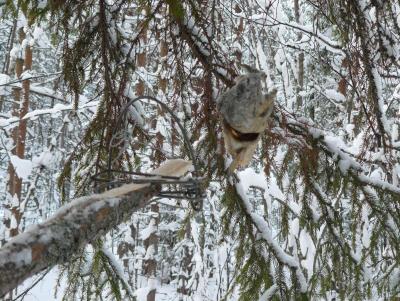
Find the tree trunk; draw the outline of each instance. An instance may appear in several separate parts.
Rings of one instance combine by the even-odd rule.
[[[22,187],[22,179],[19,178],[15,171],[14,167],[10,161],[8,169],[9,178],[8,181],[8,190],[12,199],[11,206],[7,206],[11,213],[10,217],[5,219],[5,224],[9,229],[9,236],[12,237],[17,235],[19,231],[18,229],[22,216],[20,211],[20,207]],[[23,83],[22,94],[20,88],[13,88],[14,104],[12,115],[21,119],[28,111],[29,103],[29,81],[24,81]],[[12,154],[22,158],[24,157],[26,129],[26,120],[21,120],[18,128],[13,128],[11,135],[15,147],[12,151]],[[20,78],[22,74],[24,66],[24,60],[22,56],[16,59],[15,68],[15,72],[16,78]],[[30,69],[32,64],[32,52],[29,46],[27,46],[25,54],[25,70]],[[21,45],[26,36],[22,27],[18,29],[19,42]],[[21,93],[23,97],[23,101],[21,105]]]
[[[19,122],[18,130],[16,150],[16,154],[19,158],[24,159],[25,155],[26,138],[27,126],[27,120],[22,118],[27,114],[29,109],[30,85],[30,80],[24,80],[22,83],[22,104],[20,105],[19,112],[20,124]],[[31,70],[32,66],[32,49],[28,44],[25,49],[24,72]],[[14,193],[18,195],[18,200],[21,201],[22,185],[22,179],[18,177],[15,177],[15,189]],[[20,220],[16,220],[18,221],[17,225],[19,226]],[[18,227],[17,232],[18,234]]]
[[[153,282],[155,281],[157,264],[155,256],[157,252],[158,240],[158,236],[156,232],[153,232],[144,242],[146,253],[150,256],[144,262],[144,273],[148,280],[148,285],[150,289],[147,296],[147,301],[155,301],[156,290]],[[140,33],[140,39],[141,46],[139,54],[138,52],[137,63],[138,67],[146,68],[147,62],[146,48],[147,40],[147,27]],[[159,209],[158,205],[154,203],[151,206],[150,212],[152,215],[150,222],[156,228],[158,227],[159,217]],[[136,87],[136,92],[137,96],[143,96],[145,93],[145,85],[144,80],[140,79]],[[161,139],[158,135],[157,139],[157,143],[159,143]],[[157,149],[154,153],[157,154]],[[162,145],[158,145],[159,148]]]
[[[52,218],[28,231],[17,236],[8,242],[0,251],[0,298],[15,288],[25,280],[43,270],[68,261],[79,249],[102,234],[106,233],[122,222],[130,218],[132,213],[145,206],[147,201],[158,192],[157,187],[144,184],[128,184],[120,188],[117,188],[99,195],[79,198],[61,208]]]
[[[300,52],[297,57],[297,74],[296,79],[297,77],[296,96],[296,108],[299,109],[302,107],[303,103],[303,99],[300,93],[302,91],[304,84],[304,53]],[[300,5],[299,0],[294,0],[294,7],[295,19],[296,23],[300,24]],[[297,35],[298,42],[299,41],[300,41],[302,37],[302,33],[299,31]]]
[[[134,212],[144,207],[150,199],[160,191],[160,185],[140,184],[128,184],[100,194],[79,198],[72,201],[58,210],[54,215],[45,222],[36,226],[30,230],[15,237],[0,249],[0,298],[23,282],[27,278],[55,265],[67,262],[79,249],[100,236],[108,232],[116,226],[129,219]],[[184,176],[192,167],[190,162],[178,159],[168,161],[150,173],[166,176]]]
[[[143,67],[143,69],[146,65],[147,60],[146,55],[147,34],[147,25],[141,32],[139,38],[140,44],[141,46],[138,54],[137,55],[137,64],[138,68]],[[145,85],[143,80],[139,79],[138,83],[136,86],[136,92],[137,96],[141,96],[145,94]]]
[[[145,274],[148,279],[148,283],[149,291],[147,297],[147,301],[155,301],[156,291],[156,282],[157,260],[156,256],[158,252],[158,235],[159,213],[159,207],[157,203],[153,203],[150,210],[149,214],[151,214],[150,223],[149,221],[149,226],[154,227],[153,231],[144,241],[144,245],[146,250],[146,254],[144,262],[144,270]]]

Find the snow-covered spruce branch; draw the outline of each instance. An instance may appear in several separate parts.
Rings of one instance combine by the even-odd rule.
[[[0,298],[27,279],[45,269],[68,261],[75,252],[101,235],[106,233],[119,224],[129,219],[132,213],[145,206],[151,198],[159,192],[161,186],[146,184],[128,184],[108,191],[101,194],[97,194],[76,199],[61,208],[48,220],[13,238],[0,249]],[[191,169],[191,162],[177,159],[167,161],[159,168],[150,173],[154,174],[176,176],[182,176]]]
[[[377,60],[378,56],[374,54],[375,48],[370,46],[375,34],[371,29],[375,27],[366,7],[366,2],[358,0],[357,3],[353,3],[356,18],[355,19],[355,23],[359,26],[358,35],[360,39],[362,52],[361,58],[364,64],[364,69],[369,82],[369,91],[373,105],[373,110],[377,120],[378,128],[380,132],[382,140],[385,146],[385,133],[389,137],[391,136],[389,124],[385,112],[383,99],[382,82],[379,74],[377,70],[378,63]]]
[[[294,271],[298,283],[299,289],[302,294],[306,294],[307,292],[308,284],[305,276],[297,259],[291,255],[285,252],[274,239],[272,236],[272,231],[267,223],[263,217],[258,214],[252,212],[252,207],[243,188],[240,183],[235,183],[235,188],[237,193],[240,197],[242,201],[247,214],[248,214],[251,219],[253,224],[259,232],[261,237],[267,244],[269,248],[278,262],[286,266]]]
[[[121,282],[125,290],[129,295],[133,300],[134,298],[134,293],[128,283],[128,279],[126,279],[126,277],[124,273],[123,268],[112,253],[112,252],[107,249],[104,246],[101,251],[101,254],[104,258],[109,264],[114,273],[117,275]]]
[[[27,72],[23,74],[22,73],[22,77],[12,81],[0,83],[0,87],[7,86],[12,86],[15,84],[23,82],[23,81],[35,79],[47,77],[58,75],[61,75],[61,72],[58,72],[46,74],[37,74],[33,75],[28,72]]]
[[[40,164],[35,176],[33,180],[29,182],[28,186],[26,190],[27,192],[23,200],[20,205],[21,211],[23,214],[28,207],[28,203],[33,196],[35,195],[36,188],[40,177],[43,176],[42,173],[46,167],[45,165],[41,164]],[[56,146],[55,144],[51,144],[49,147],[48,151],[51,153],[55,150]],[[63,131],[59,131],[56,136],[56,141],[58,141],[60,137],[63,133]],[[68,123],[64,118],[63,124],[61,128],[62,128],[68,125]],[[67,116],[69,116],[72,112],[71,110]]]
[[[328,37],[324,35],[317,29],[310,26],[306,26],[293,22],[287,23],[289,22],[283,22],[273,17],[270,17],[273,22],[275,22],[270,25],[281,25],[295,29],[295,30],[306,34],[318,40],[324,46],[329,50],[334,53],[344,54],[344,51],[341,46],[337,43],[333,41]]]
[[[320,149],[327,153],[331,157],[337,160],[341,172],[346,175],[348,171],[352,177],[356,177],[362,184],[376,188],[376,189],[385,190],[393,194],[400,195],[400,188],[388,182],[382,180],[374,179],[363,174],[367,171],[360,164],[339,146],[346,144],[338,137],[333,137],[328,133],[320,129],[313,127],[310,123],[298,121],[292,118],[285,120],[287,127],[295,136],[315,139],[319,144]],[[288,119],[288,116],[284,117]]]
[[[382,221],[393,235],[394,241],[398,240],[399,225],[400,223],[399,217],[395,213],[397,208],[395,203],[388,202],[384,199],[378,197],[372,188],[382,191],[385,191],[393,195],[400,197],[400,188],[386,181],[375,179],[365,175],[367,172],[364,167],[340,147],[346,144],[337,137],[333,137],[326,132],[316,128],[305,122],[300,122],[291,118],[285,120],[288,129],[295,134],[306,138],[310,138],[317,142],[319,148],[328,156],[336,160],[340,171],[344,176],[350,176],[353,180],[359,184],[366,195],[371,197],[366,199],[373,210],[378,210],[382,214],[384,218]]]
[[[53,108],[43,109],[39,109],[29,112],[21,118],[17,117],[12,117],[4,119],[0,119],[0,129],[6,128],[10,129],[10,128],[18,126],[19,122],[22,120],[34,119],[40,117],[44,115],[52,114],[56,114],[60,113],[64,111],[71,111],[75,109],[73,104],[63,105],[65,104],[56,104]],[[97,101],[93,101],[80,105],[77,109],[78,111],[86,109],[95,109],[99,102]]]
[[[360,252],[355,251],[345,238],[335,226],[335,224],[332,210],[333,206],[330,201],[328,197],[319,186],[315,180],[311,179],[309,183],[312,190],[314,194],[320,202],[320,206],[322,210],[326,225],[331,234],[337,243],[344,253],[346,253],[356,266],[360,267],[364,278],[366,282],[370,281],[371,271],[367,267],[362,261],[361,257]]]
[[[214,75],[228,86],[234,86],[234,79],[237,75],[237,73],[233,66],[232,62],[223,58],[218,54],[222,51],[216,51],[217,45],[211,42],[215,39],[211,38],[196,25],[194,17],[187,18],[183,15],[176,13],[176,11],[184,12],[185,10],[182,4],[178,3],[177,1],[167,0],[168,5],[175,11],[172,15],[178,27],[179,31],[176,35],[186,42],[192,51],[194,55],[204,67],[207,70],[211,71]],[[193,12],[199,10],[191,3],[190,8]],[[227,66],[231,66],[228,69]]]
[[[192,31],[193,29],[188,28],[184,23],[179,23],[180,35],[186,42],[189,46],[194,54],[205,68],[210,69],[213,74],[219,79],[224,82],[228,86],[233,86],[234,83],[233,80],[235,73],[228,69],[223,68],[222,66],[232,66],[232,64],[226,64],[220,63],[222,60],[211,59],[212,49],[206,49],[204,45],[200,42],[200,38],[194,35]]]

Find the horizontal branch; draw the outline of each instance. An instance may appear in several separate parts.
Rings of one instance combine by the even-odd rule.
[[[299,137],[303,137],[307,139],[312,139],[317,143],[317,147],[325,152],[328,156],[337,160],[340,171],[344,176],[350,173],[350,175],[364,185],[377,189],[389,192],[400,197],[400,188],[386,181],[375,179],[365,175],[369,170],[363,167],[364,166],[352,157],[342,148],[345,144],[340,137],[331,135],[330,133],[315,127],[310,123],[305,120],[301,122],[286,114],[284,122],[286,123],[287,127],[286,127],[290,132]],[[283,120],[281,115],[280,119]]]
[[[0,249],[0,298],[20,284],[26,279],[47,268],[60,264],[68,262],[77,251],[84,246],[128,219],[136,211],[144,207],[152,197],[158,194],[160,190],[160,185],[140,184],[128,184],[103,193],[79,198],[72,201],[58,210],[50,219],[13,238]],[[177,159],[167,161],[159,168],[150,173],[154,174],[182,177],[191,167],[191,162]]]
[[[299,263],[295,257],[288,253],[279,245],[277,241],[273,238],[272,231],[268,224],[263,217],[253,212],[252,207],[244,190],[240,182],[236,182],[234,186],[238,196],[240,197],[243,203],[245,209],[252,222],[255,227],[259,232],[262,240],[264,240],[277,261],[282,264],[293,270],[294,270],[300,291],[303,296],[306,296],[308,283],[306,278]]]
[[[81,105],[75,109],[73,104],[64,105],[66,104],[56,104],[53,108],[39,109],[35,110],[27,113],[21,118],[15,116],[13,117],[5,118],[0,119],[0,129],[6,128],[10,129],[19,125],[22,120],[34,120],[39,117],[50,114],[58,114],[65,111],[70,111],[75,110],[80,111],[86,109],[95,109],[99,102],[97,101],[92,101]]]
[[[75,252],[100,235],[109,231],[117,225],[130,217],[132,213],[143,207],[150,198],[156,194],[155,186],[143,185],[132,185],[122,194],[118,193],[119,188],[102,194],[79,198],[64,206],[51,218],[42,224],[35,226],[30,230],[17,236],[6,244],[0,251],[0,297],[16,287],[26,279],[49,267],[67,262]]]

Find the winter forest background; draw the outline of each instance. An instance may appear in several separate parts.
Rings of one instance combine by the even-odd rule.
[[[190,159],[177,124],[162,107],[144,99],[131,106],[125,123],[118,119],[125,104],[139,95],[155,96],[173,111],[187,132],[206,186],[202,211],[194,211],[187,201],[159,198],[87,244],[54,268],[45,269],[5,296],[4,300],[332,300],[395,300],[400,296],[400,151],[399,128],[400,106],[400,3],[396,0],[213,0],[203,1],[181,0],[48,0],[0,0],[0,240],[2,246],[13,237],[52,216],[58,208],[78,197],[96,193],[93,175],[107,167],[109,155],[114,169],[145,172],[169,158]],[[216,103],[217,96],[233,85],[235,77],[245,73],[246,65],[266,73],[266,87],[279,90],[270,124],[262,137],[250,166],[229,177],[225,168],[227,160]],[[0,259],[3,264],[13,256]]]

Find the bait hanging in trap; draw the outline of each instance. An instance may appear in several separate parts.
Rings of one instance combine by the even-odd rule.
[[[144,100],[149,100],[159,105],[165,112],[169,114],[174,122],[178,125],[187,155],[191,161],[192,170],[191,172],[192,176],[187,176],[181,177],[173,175],[173,170],[170,174],[167,169],[160,173],[150,173],[121,170],[113,168],[113,163],[112,148],[116,146],[112,144],[118,136],[118,129],[114,129],[113,135],[108,146],[108,157],[106,169],[99,172],[92,177],[96,192],[98,192],[120,186],[127,183],[146,184],[160,185],[161,189],[158,197],[163,198],[184,199],[188,201],[193,209],[197,211],[201,209],[204,196],[204,179],[200,176],[199,169],[192,145],[189,139],[187,132],[176,115],[167,105],[156,98],[151,96],[141,96],[130,100],[122,109],[117,124],[121,124],[126,125],[128,118],[128,111],[137,101]],[[180,160],[171,160],[179,163],[179,161],[188,163],[188,161]],[[133,137],[126,136],[121,139],[129,139]]]

